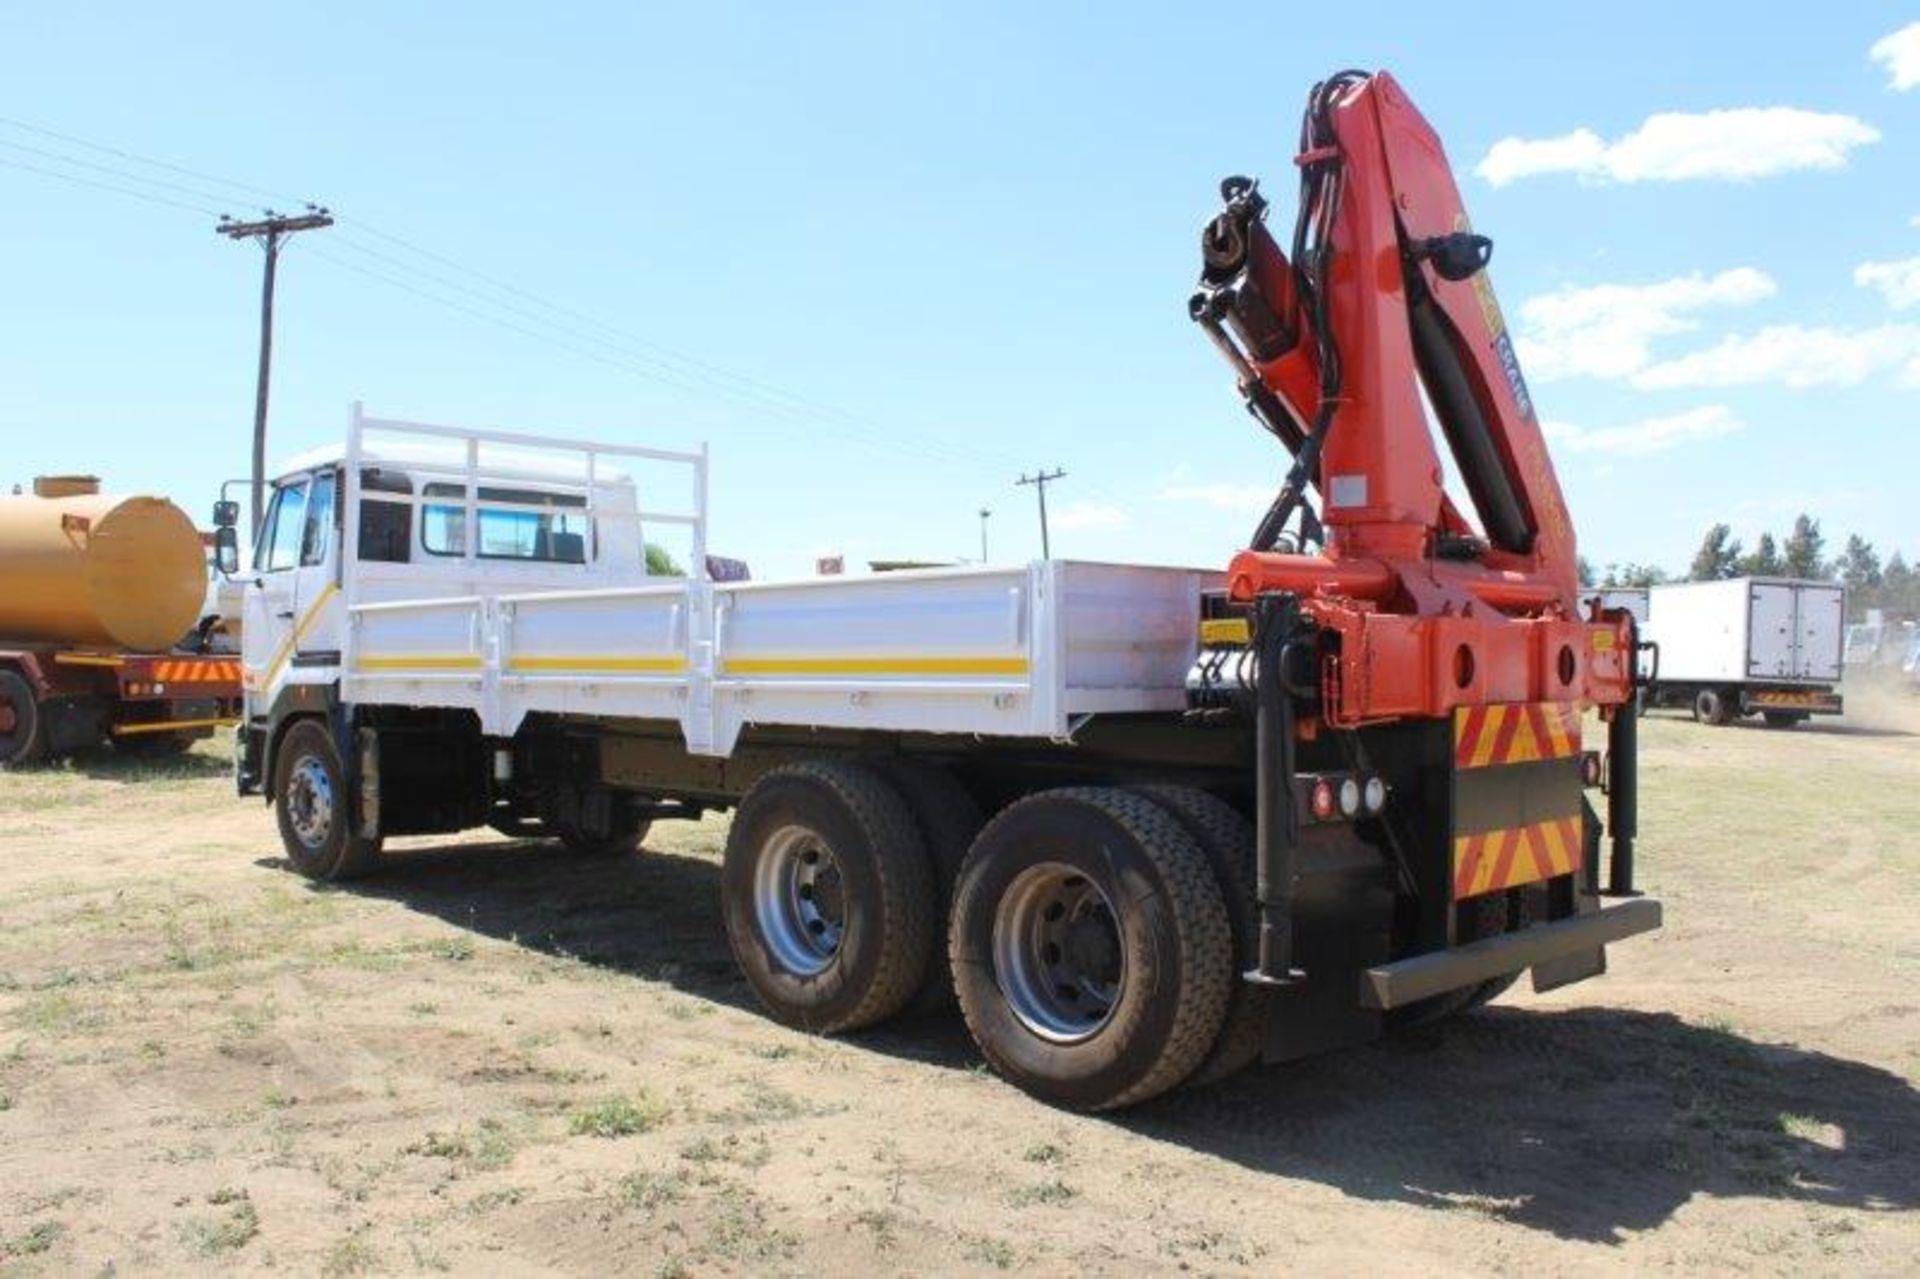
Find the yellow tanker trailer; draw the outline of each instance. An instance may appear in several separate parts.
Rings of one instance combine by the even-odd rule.
[[[93,476],[37,478],[31,493],[0,497],[0,768],[80,752],[109,739],[123,751],[174,752],[235,717],[240,692],[238,661],[206,654],[193,638],[204,616],[208,577],[205,547],[190,518],[164,497],[104,495]]]

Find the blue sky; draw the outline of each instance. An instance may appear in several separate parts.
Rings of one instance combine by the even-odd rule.
[[[252,397],[259,254],[215,237],[207,210],[254,213],[266,197],[212,179],[330,203],[342,225],[298,240],[284,260],[272,420],[276,457],[338,436],[354,398],[381,414],[713,448],[713,544],[771,575],[798,571],[817,555],[953,557],[978,553],[978,507],[989,506],[995,560],[1039,553],[1031,490],[1011,483],[1024,468],[1066,466],[1053,498],[1056,554],[1217,565],[1242,543],[1285,461],[1240,411],[1227,371],[1185,317],[1199,230],[1226,172],[1262,174],[1288,221],[1292,143],[1306,86],[1347,64],[1392,69],[1445,138],[1477,227],[1496,238],[1493,277],[1521,344],[1588,558],[1685,564],[1705,525],[1724,518],[1746,537],[1810,509],[1836,545],[1849,532],[1920,554],[1913,479],[1920,468],[1920,27],[1912,4],[1510,6],[1449,20],[1414,4],[1301,17],[1294,6],[1251,6],[1225,32],[1176,5],[332,5],[265,9],[108,4],[16,7],[8,17],[0,122],[0,428],[8,483],[48,470],[98,470],[115,488],[163,491],[200,513],[218,480],[244,472]],[[195,178],[19,127],[22,123],[196,170]],[[152,204],[18,167],[141,190],[191,207]]]

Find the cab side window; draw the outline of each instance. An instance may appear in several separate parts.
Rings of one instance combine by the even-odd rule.
[[[256,571],[271,572],[294,568],[299,559],[307,505],[307,482],[303,479],[278,488],[269,511],[264,521],[255,555]]]
[[[323,564],[329,549],[334,527],[338,485],[338,476],[332,473],[325,473],[314,478],[310,491],[301,543],[300,563],[303,567]]]

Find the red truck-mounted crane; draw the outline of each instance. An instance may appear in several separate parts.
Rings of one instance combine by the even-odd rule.
[[[1596,821],[1581,792],[1602,770],[1600,756],[1581,751],[1581,708],[1596,707],[1609,727],[1610,893],[1632,897],[1636,780],[1634,620],[1626,610],[1579,609],[1574,533],[1512,341],[1487,274],[1493,242],[1473,232],[1439,138],[1390,74],[1345,71],[1313,86],[1299,137],[1300,204],[1288,254],[1267,230],[1258,183],[1236,176],[1221,184],[1225,208],[1203,231],[1201,279],[1189,311],[1234,367],[1250,413],[1290,449],[1295,462],[1248,548],[1233,559],[1211,634],[1252,649],[1260,726],[1261,978],[1289,981],[1296,825],[1284,781],[1298,744],[1325,730],[1403,777],[1402,795],[1423,797],[1395,840],[1404,872],[1417,886],[1417,932],[1434,945],[1486,940],[1547,914],[1601,935],[1657,923],[1655,903],[1599,911]],[[1418,963],[1374,974],[1370,997],[1391,1007],[1438,965]],[[1426,408],[1430,407],[1467,491],[1477,528],[1448,495]],[[1557,901],[1531,901],[1526,886],[1558,881],[1573,866]],[[1440,776],[1416,779],[1417,761],[1441,762]]]
[[[1635,626],[1627,613],[1578,605],[1572,529],[1486,271],[1492,245],[1469,227],[1438,140],[1388,76],[1342,73],[1313,89],[1301,138],[1301,211],[1288,250],[1271,237],[1257,184],[1232,178],[1207,229],[1193,314],[1231,361],[1251,411],[1294,455],[1275,504],[1228,572],[1058,560],[782,582],[722,582],[705,572],[707,453],[354,417],[343,445],[309,454],[281,473],[245,597],[246,703],[235,780],[274,803],[290,867],[323,881],[377,871],[386,838],[491,827],[591,855],[634,851],[652,823],[732,809],[719,897],[738,969],[773,1017],[818,1033],[858,1031],[951,990],[985,1060],[1017,1085],[1058,1104],[1102,1109],[1463,1011],[1530,971],[1539,990],[1600,974],[1608,944],[1659,925],[1658,903],[1633,895]],[[690,533],[692,574],[656,577],[644,551],[658,526]],[[1448,498],[1428,405],[1465,484],[1465,506]],[[1582,741],[1591,709],[1608,724],[1605,756]],[[238,569],[229,527],[221,563]]]

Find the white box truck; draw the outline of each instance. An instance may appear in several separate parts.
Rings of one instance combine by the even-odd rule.
[[[1767,577],[1667,584],[1651,588],[1643,637],[1654,645],[1651,675],[1644,693],[1645,706],[1688,706],[1699,721],[1720,726],[1759,713],[1771,727],[1792,727],[1814,714],[1840,714],[1844,706],[1836,687],[1841,679],[1846,609],[1844,587],[1833,582]]]

